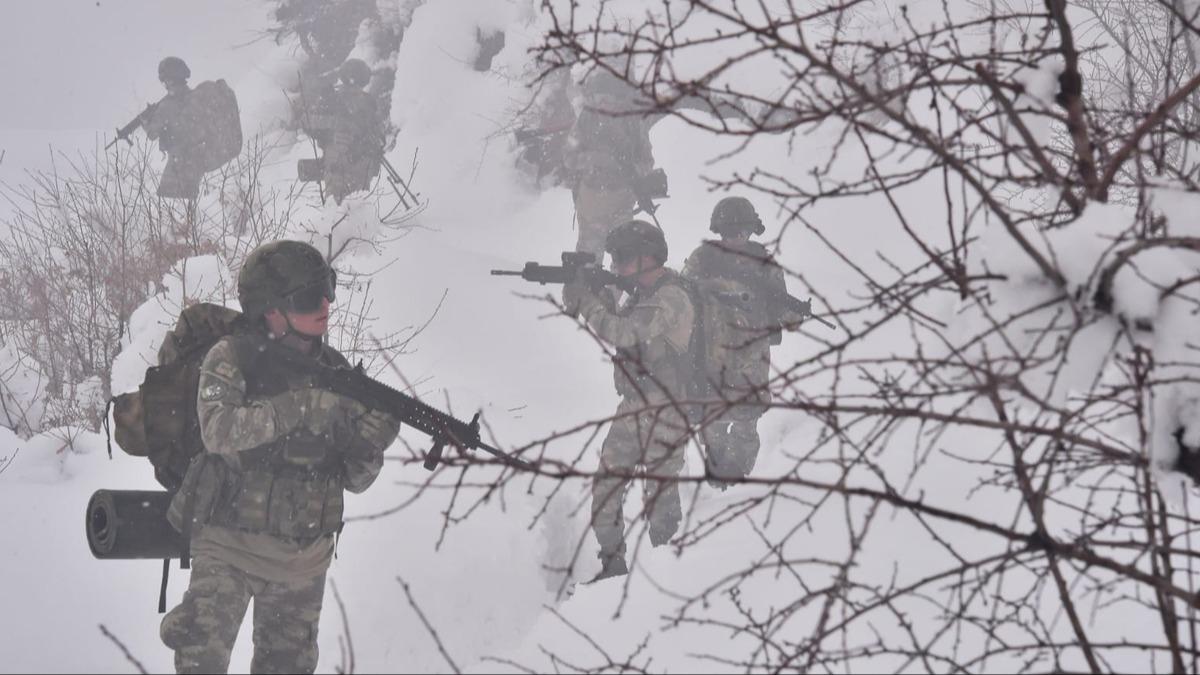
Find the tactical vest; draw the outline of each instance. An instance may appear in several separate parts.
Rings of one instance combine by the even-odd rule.
[[[678,352],[667,340],[663,339],[666,354],[656,359],[647,358],[651,345],[639,344],[632,347],[618,349],[613,359],[614,367],[614,385],[618,394],[625,398],[670,399],[681,400],[688,397],[694,374],[693,358],[689,351]],[[623,309],[628,312],[637,304],[642,293],[648,298],[670,285],[683,289],[691,301],[693,296],[684,279],[674,272],[670,272],[658,280],[654,286],[641,290]],[[695,341],[694,328],[691,339]],[[693,307],[695,313],[699,308]]]
[[[343,523],[344,488],[342,463],[336,439],[314,435],[302,424],[296,430],[267,444],[238,453],[236,461],[211,453],[202,453],[195,458],[172,509],[177,528],[189,519],[194,526],[206,523],[293,540],[309,540],[340,531]],[[269,356],[272,349],[284,349],[288,347],[268,343],[267,338],[257,335],[244,335],[231,338],[245,379],[247,400],[268,398],[292,389],[311,386],[310,381]],[[347,366],[344,358],[331,348],[324,347],[318,359],[330,365]]]

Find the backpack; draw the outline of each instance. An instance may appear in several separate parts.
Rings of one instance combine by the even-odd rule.
[[[745,284],[729,279],[681,277],[682,286],[688,291],[695,313],[692,338],[688,355],[692,370],[688,394],[691,400],[725,400],[738,402],[737,407],[719,413],[720,417],[756,418],[764,412],[771,398],[766,388],[769,377],[769,349],[775,335],[765,328],[762,318],[765,314],[761,297]],[[701,406],[694,406],[696,415],[705,415]]]
[[[184,107],[184,124],[187,129],[185,133],[190,142],[185,150],[193,164],[205,172],[217,170],[240,154],[243,140],[237,99],[235,94],[223,79],[202,82],[189,92]]]
[[[215,304],[200,303],[183,310],[174,329],[167,336],[158,352],[158,365],[147,369],[144,380],[137,391],[116,396],[113,400],[114,437],[121,449],[130,455],[148,458],[154,467],[155,477],[167,490],[174,491],[180,487],[192,458],[204,450],[197,413],[197,394],[200,366],[209,349],[223,337],[244,331],[246,327],[242,313]]]

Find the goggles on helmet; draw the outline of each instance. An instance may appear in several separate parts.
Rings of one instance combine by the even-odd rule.
[[[328,299],[332,304],[336,297],[336,272],[331,269],[329,275],[288,293],[284,297],[284,305],[287,310],[300,314],[315,312],[321,308],[323,300]]]

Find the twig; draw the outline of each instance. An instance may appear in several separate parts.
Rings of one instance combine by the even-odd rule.
[[[352,675],[355,671],[355,652],[352,640],[349,622],[345,606],[334,580],[330,578],[330,584],[339,612],[342,625],[342,634],[339,638],[339,646],[341,649],[342,661],[337,672],[347,675]]]
[[[129,662],[136,668],[139,673],[145,674],[148,672],[139,660],[132,655],[130,651],[123,642],[110,632],[104,624],[99,624],[99,628],[103,635],[116,645],[121,651]]]
[[[410,590],[409,586],[402,577],[397,576],[397,581],[401,584],[410,605],[418,616],[423,624],[434,640],[440,653],[455,673],[461,673],[461,670],[450,656],[435,629],[430,623],[418,605]]]

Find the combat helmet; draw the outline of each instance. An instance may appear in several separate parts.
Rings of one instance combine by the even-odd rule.
[[[634,255],[649,255],[660,263],[665,263],[668,257],[668,248],[664,235],[660,229],[644,221],[638,220],[632,220],[611,230],[606,239],[605,250],[615,258],[627,258]]]
[[[712,212],[710,222],[710,231],[718,234],[743,229],[753,230],[754,234],[761,234],[766,230],[759,216],[750,201],[743,197],[732,196],[724,198],[717,203]]]
[[[238,297],[245,314],[256,317],[272,309],[286,309],[303,312],[311,311],[321,306],[321,298],[335,299],[336,274],[316,248],[304,242],[280,240],[261,245],[248,255],[238,276]]]
[[[175,81],[186,81],[191,75],[190,69],[187,65],[181,58],[174,56],[168,56],[160,61],[158,68],[158,74],[159,80],[164,82]]]
[[[342,81],[352,86],[362,88],[368,85],[372,76],[372,72],[370,68],[362,59],[352,58],[346,60],[338,69],[339,77]]]

